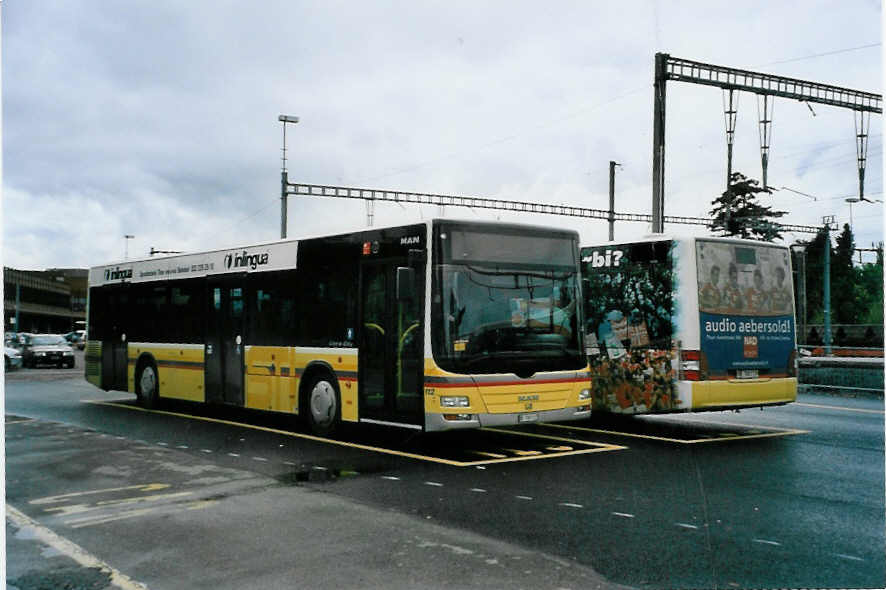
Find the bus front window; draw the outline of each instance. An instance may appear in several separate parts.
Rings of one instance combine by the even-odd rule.
[[[470,373],[510,372],[527,373],[580,367],[583,359],[578,332],[577,285],[576,273],[558,269],[524,269],[508,265],[485,266],[458,264],[438,266],[442,338],[438,339],[435,354],[438,362],[448,370]]]

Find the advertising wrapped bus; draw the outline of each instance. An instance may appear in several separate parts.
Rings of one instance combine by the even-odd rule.
[[[616,413],[637,414],[717,410],[785,404],[796,400],[796,335],[790,255],[787,247],[755,241],[723,238],[678,238],[657,236],[632,242],[610,243],[582,248],[583,292],[586,316],[586,347],[592,371],[594,409]]]

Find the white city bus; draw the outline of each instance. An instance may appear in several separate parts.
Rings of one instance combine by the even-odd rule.
[[[583,341],[577,233],[529,226],[435,220],[417,224],[131,261],[94,267],[90,271],[86,378],[98,387],[132,392],[148,408],[162,398],[233,405],[301,415],[316,433],[329,433],[340,421],[377,423],[427,431],[585,418],[591,414],[589,376]]]
[[[764,242],[726,238],[680,238],[657,235],[645,239],[583,247],[581,251],[587,351],[592,371],[594,408],[615,413],[637,414],[718,410],[784,404],[797,400],[795,315],[789,248]]]

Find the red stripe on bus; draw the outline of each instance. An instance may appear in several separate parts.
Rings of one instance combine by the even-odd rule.
[[[589,383],[592,379],[589,377],[586,379],[564,379],[534,380],[530,382],[523,382],[515,380],[509,381],[482,382],[476,383],[472,382],[454,383],[438,382],[427,380],[424,385],[442,388],[473,387],[482,387],[512,386],[517,385],[532,386],[541,384],[564,383],[562,384],[573,383]]]

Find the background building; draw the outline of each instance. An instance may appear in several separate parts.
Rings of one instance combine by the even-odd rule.
[[[50,269],[43,271],[28,271],[4,267],[4,332],[65,333],[73,330],[85,328],[88,269]]]

